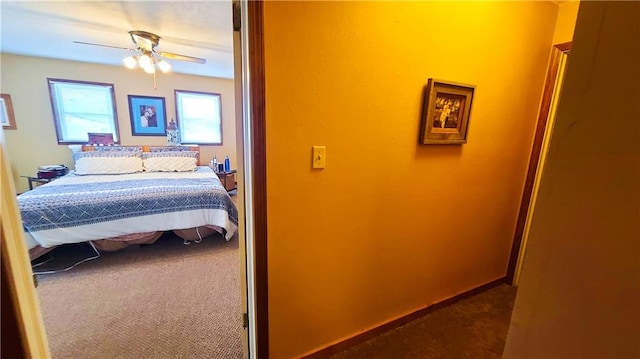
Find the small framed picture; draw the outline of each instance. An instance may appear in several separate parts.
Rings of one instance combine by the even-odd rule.
[[[463,144],[467,142],[467,132],[475,86],[470,85],[432,79],[429,79],[425,90],[423,108],[423,113],[421,121],[421,129],[420,142],[423,144]]]
[[[3,129],[7,130],[8,129],[17,129],[12,103],[10,95],[6,94],[0,94],[0,118],[2,125]]]
[[[128,95],[128,99],[131,123],[132,136],[166,136],[166,116],[165,99],[161,97],[141,96],[133,95]]]

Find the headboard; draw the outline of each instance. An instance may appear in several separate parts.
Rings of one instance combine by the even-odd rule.
[[[167,146],[146,145],[138,146],[104,146],[82,145],[80,150],[83,152],[88,152],[95,151],[98,149],[105,151],[111,150],[115,151],[138,150],[142,149],[142,152],[153,152],[176,151],[192,151],[198,153],[197,158],[197,164],[201,165],[200,161],[199,146],[195,145]]]

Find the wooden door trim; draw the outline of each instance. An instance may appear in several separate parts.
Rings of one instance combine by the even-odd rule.
[[[558,44],[553,46],[551,57],[549,65],[535,133],[526,178],[514,235],[506,277],[507,282],[513,285],[525,227],[535,180],[550,108],[553,98],[555,86],[557,79],[559,65],[563,54],[571,50],[571,42]]]
[[[263,1],[248,1],[248,5],[249,63],[250,82],[249,87],[251,103],[250,104],[252,139],[252,168],[253,184],[252,182],[254,218],[255,277],[256,315],[257,319],[256,328],[257,337],[256,341],[257,358],[269,358],[268,282],[267,224],[266,169],[266,135],[265,112],[265,81],[264,58],[263,17]]]
[[[0,182],[0,260],[2,268],[2,284],[3,298],[2,305],[3,315],[2,319],[3,339],[11,337],[20,339],[18,343],[7,348],[2,346],[3,353],[7,349],[19,350],[20,353],[11,354],[17,358],[49,358],[50,354],[45,330],[42,319],[39,302],[34,284],[34,280],[23,230],[21,215],[18,207],[12,172],[7,156],[4,133],[0,131]],[[15,320],[5,323],[5,315],[8,311],[12,312]],[[9,301],[5,300],[8,296]]]

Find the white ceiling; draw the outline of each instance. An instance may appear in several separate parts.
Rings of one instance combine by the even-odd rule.
[[[122,66],[122,59],[132,53],[126,50],[78,44],[72,41],[80,41],[135,49],[128,31],[141,30],[157,34],[162,38],[155,50],[203,58],[207,60],[206,65],[168,59],[174,72],[225,78],[233,78],[232,0],[202,1],[64,1],[0,1],[0,52],[7,53]]]

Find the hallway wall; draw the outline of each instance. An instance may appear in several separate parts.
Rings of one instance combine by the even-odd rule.
[[[553,2],[269,2],[264,3],[264,28],[266,88],[266,118],[270,350],[272,358],[289,358],[309,353],[416,310],[494,280],[505,275],[558,9]],[[424,86],[429,78],[476,85],[467,145],[418,145]],[[327,167],[320,171],[311,169],[311,146],[327,145]]]

